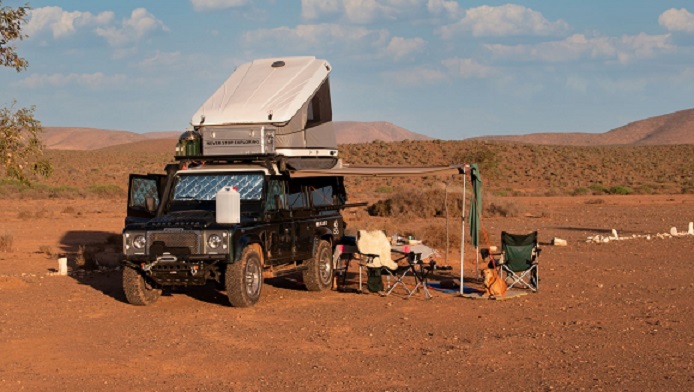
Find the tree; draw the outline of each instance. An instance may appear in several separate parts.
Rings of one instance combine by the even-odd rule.
[[[0,65],[14,68],[18,72],[26,69],[29,63],[17,54],[15,46],[11,45],[12,41],[21,40],[27,36],[21,32],[22,23],[26,22],[26,17],[27,13],[30,9],[28,5],[15,8],[7,7],[0,7],[0,29],[1,34],[0,43]],[[0,6],[2,5],[2,0],[0,0]]]
[[[4,107],[0,109],[0,165],[4,167],[6,175],[28,183],[31,175],[49,176],[53,170],[50,163],[42,159],[44,147],[39,136],[42,131],[41,123],[34,116],[35,107],[14,109],[17,102],[13,102],[9,108]],[[13,68],[18,72],[25,70],[29,63],[18,55],[16,47],[13,43],[26,37],[22,32],[22,28],[30,8],[28,4],[14,8],[6,6],[2,8],[2,0],[0,0],[0,66]]]

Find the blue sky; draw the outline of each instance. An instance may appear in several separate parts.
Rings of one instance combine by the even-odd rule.
[[[29,0],[33,9],[24,31],[31,36],[18,44],[20,52],[30,63],[28,71],[18,73],[8,68],[0,70],[0,104],[36,105],[37,116],[45,126],[79,126],[142,132],[182,130],[188,126],[192,114],[240,64],[258,58],[304,55],[327,59],[332,65],[331,84],[334,120],[385,121],[440,139],[460,139],[483,135],[547,132],[604,132],[632,121],[694,107],[694,1],[611,0],[477,1],[419,0],[273,0],[47,1]],[[2,0],[2,6],[19,6],[26,1]]]

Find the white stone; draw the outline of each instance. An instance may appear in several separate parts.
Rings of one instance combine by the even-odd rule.
[[[555,246],[567,246],[568,244],[566,240],[558,238],[559,237],[554,237],[552,241],[552,244]]]
[[[618,234],[616,230],[617,229],[612,229],[612,236],[611,238],[615,240],[618,240],[619,238]]]
[[[688,230],[688,234],[690,235],[694,235],[694,222],[689,222]]]
[[[670,233],[672,236],[676,236],[678,234],[677,229],[676,227],[671,227],[670,232]]]

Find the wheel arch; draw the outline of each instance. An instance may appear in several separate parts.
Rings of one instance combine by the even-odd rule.
[[[265,266],[265,250],[260,236],[253,234],[250,234],[241,236],[234,247],[234,254],[230,261],[231,263],[238,262],[241,258],[245,249],[248,247],[254,248],[260,256],[261,265]]]

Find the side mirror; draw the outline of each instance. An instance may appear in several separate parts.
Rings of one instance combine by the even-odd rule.
[[[156,201],[154,197],[146,197],[145,200],[145,204],[147,211],[149,211],[151,213],[155,213],[157,209]]]

